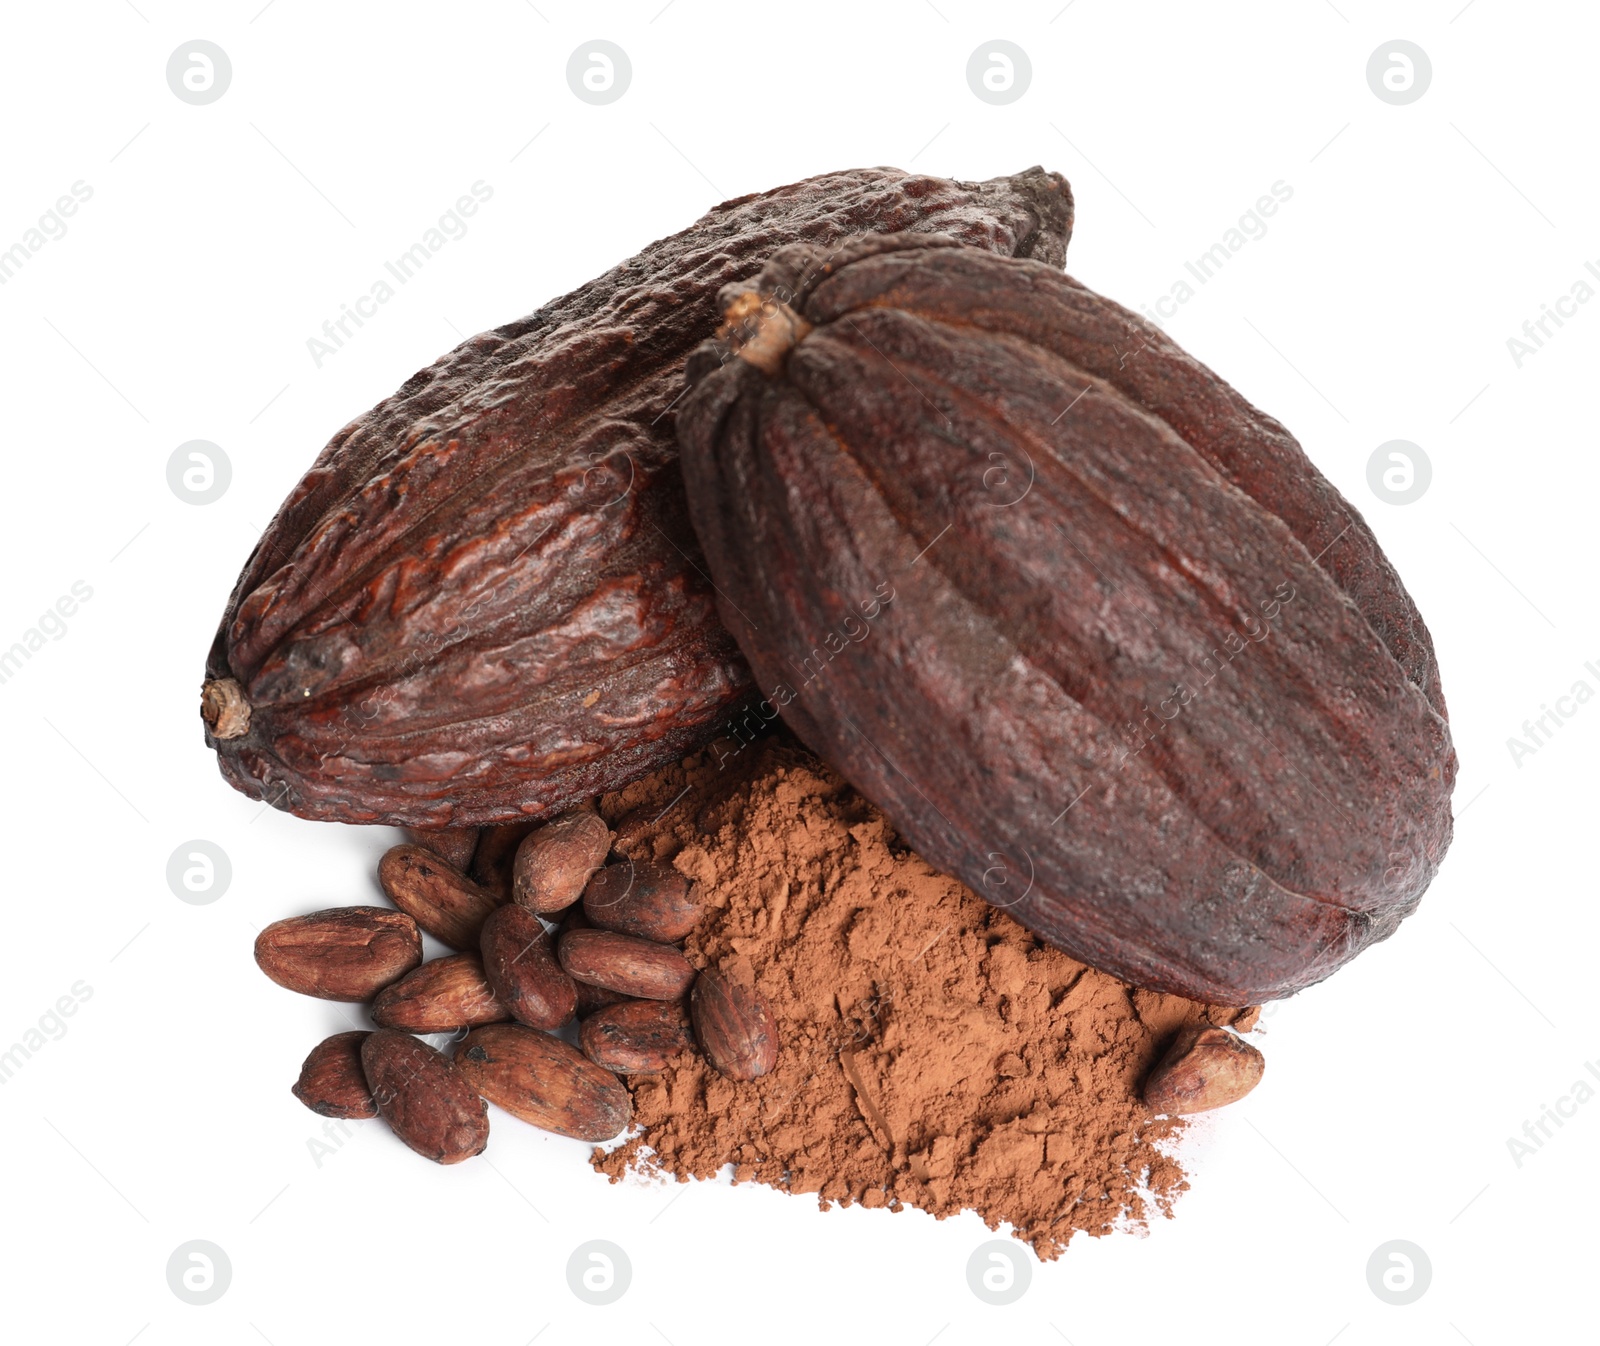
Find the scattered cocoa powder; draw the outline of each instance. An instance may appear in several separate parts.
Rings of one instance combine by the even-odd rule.
[[[685,945],[690,961],[752,979],[773,1008],[780,1045],[777,1067],[759,1080],[737,1084],[716,1074],[698,1053],[686,1054],[657,1076],[629,1079],[639,1131],[617,1149],[594,1152],[593,1164],[616,1181],[631,1171],[708,1179],[732,1164],[734,1178],[817,1195],[820,1203],[922,1209],[940,1218],[971,1208],[993,1229],[1005,1222],[1043,1258],[1057,1257],[1078,1229],[1097,1236],[1165,1214],[1188,1183],[1167,1145],[1185,1123],[1152,1116],[1137,1094],[1142,1077],[1181,1025],[1204,1022],[1250,1028],[1258,1011],[1216,1007],[1131,988],[1039,942],[1011,918],[910,853],[876,809],[787,734],[743,744],[727,742],[601,800],[601,811],[629,856],[669,861],[701,887],[708,915]]]

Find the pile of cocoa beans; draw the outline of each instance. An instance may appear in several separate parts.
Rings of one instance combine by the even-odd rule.
[[[488,1136],[487,1101],[544,1130],[589,1141],[609,1140],[628,1129],[633,1103],[621,1077],[653,1073],[696,1044],[717,1071],[736,1081],[753,1080],[774,1068],[778,1046],[770,1009],[758,990],[714,968],[695,969],[680,947],[704,911],[701,890],[668,864],[624,857],[608,863],[614,835],[594,807],[579,807],[541,824],[411,833],[380,861],[379,882],[396,909],[351,905],[278,921],[260,932],[255,960],[270,979],[295,992],[330,1000],[368,1003],[376,1029],[339,1033],[324,1040],[308,1055],[292,1092],[312,1111],[338,1119],[382,1116],[406,1145],[438,1163],[455,1163],[484,1151]],[[424,931],[458,952],[423,962],[421,935]],[[449,1057],[414,1035],[460,1033]]]

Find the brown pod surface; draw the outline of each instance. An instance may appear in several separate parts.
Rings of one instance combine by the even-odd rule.
[[[558,963],[548,934],[536,915],[521,906],[508,904],[498,908],[484,924],[480,947],[484,972],[496,998],[516,1020],[540,1029],[556,1029],[573,1018],[576,1005],[576,989],[572,978]]]
[[[611,845],[611,833],[605,821],[590,807],[579,807],[566,812],[530,832],[519,844],[513,865],[512,898],[516,903],[541,914],[565,910],[580,898],[589,879],[604,862]]]
[[[371,1011],[373,1020],[381,1026],[417,1033],[441,1032],[507,1020],[513,1016],[497,998],[487,980],[479,954],[464,952],[426,962],[399,980],[384,988],[374,1000]]]
[[[346,1119],[369,1118],[378,1116],[378,1110],[367,1083],[361,1063],[361,1047],[369,1035],[364,1029],[333,1034],[317,1045],[306,1058],[291,1092],[309,1109],[322,1116]]]
[[[235,584],[207,660],[201,715],[225,778],[239,790],[303,817],[442,828],[547,816],[675,760],[717,735],[720,720],[749,690],[749,672],[719,620],[687,514],[671,426],[686,354],[716,324],[719,287],[754,274],[775,247],[804,238],[826,245],[865,231],[926,230],[1061,266],[1073,217],[1065,180],[1036,168],[985,183],[957,182],[885,168],[837,172],[720,204],[699,221],[526,317],[468,339],[336,434],[270,522]],[[616,183],[617,199],[594,207],[625,210],[632,185]]]
[[[271,980],[290,990],[323,999],[353,1002],[366,1000],[422,963],[421,938],[416,922],[406,913],[377,907],[353,906],[330,909],[274,922],[258,934],[254,950],[256,962]]]
[[[611,931],[579,928],[561,936],[557,949],[561,965],[573,979],[642,999],[669,1000],[682,995],[694,979],[694,970],[680,950],[670,946]]]
[[[378,1110],[400,1140],[421,1155],[442,1164],[455,1164],[482,1152],[488,1143],[489,1123],[484,1102],[446,1056],[407,1033],[391,1029],[377,1029],[367,1039],[361,1049],[363,1069]]]
[[[678,942],[692,932],[703,914],[703,906],[689,879],[667,863],[641,860],[609,865],[594,875],[583,892],[583,912],[594,926],[664,943]]]
[[[423,846],[407,844],[391,848],[380,861],[379,880],[385,894],[423,929],[457,950],[475,949],[483,923],[499,903],[495,896]]]
[[[771,1072],[778,1058],[778,1039],[769,1004],[758,989],[717,969],[708,967],[697,976],[689,1002],[696,1039],[712,1064],[722,1075],[737,1081],[749,1081]]]
[[[468,872],[477,848],[480,831],[477,827],[435,829],[405,828],[405,835],[410,843],[428,849],[460,872]]]
[[[612,1139],[629,1126],[633,1105],[627,1090],[614,1074],[594,1064],[568,1043],[543,1032],[519,1025],[494,1025],[474,1030],[456,1047],[455,1062],[462,1076],[479,1094],[519,1119],[548,1131],[588,1141]]]
[[[1284,430],[1150,324],[1050,268],[930,238],[866,239],[829,260],[808,247],[780,251],[756,285],[727,293],[724,336],[695,355],[678,425],[694,521],[727,611],[769,704],[883,810],[919,853],[1073,956],[1135,984],[1218,1004],[1259,1004],[1322,979],[1413,911],[1448,846],[1456,765],[1427,630],[1368,527]]]
[[[686,1009],[681,1001],[630,1000],[599,1010],[583,1020],[579,1033],[579,1047],[592,1062],[619,1074],[652,1073],[661,1071],[674,1057],[694,1045]]]
[[[1154,1111],[1170,1114],[1197,1113],[1228,1105],[1250,1092],[1261,1080],[1265,1064],[1262,1052],[1235,1034],[1218,1027],[1200,1024],[1182,1028],[1147,1078],[1143,1087],[1143,1098]]]

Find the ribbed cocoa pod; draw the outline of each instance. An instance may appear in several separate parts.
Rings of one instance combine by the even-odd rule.
[[[345,1119],[371,1118],[378,1116],[378,1109],[366,1081],[361,1062],[361,1047],[370,1034],[364,1029],[333,1034],[317,1045],[305,1059],[292,1092],[309,1109],[322,1116]]]
[[[362,1047],[362,1066],[379,1113],[401,1141],[421,1155],[442,1164],[455,1164],[482,1152],[487,1144],[489,1129],[487,1110],[476,1090],[456,1069],[451,1059],[409,1034],[391,1029],[378,1029],[369,1035]]]
[[[428,961],[381,991],[371,1007],[372,1018],[378,1025],[418,1033],[444,1032],[511,1019],[509,1009],[497,999],[486,978],[480,957],[474,953],[460,953]]]
[[[437,829],[406,828],[405,832],[408,841],[431,851],[459,871],[465,873],[469,871],[478,844],[480,829],[470,827]]]
[[[570,975],[559,965],[549,937],[537,916],[520,906],[511,903],[501,907],[484,923],[480,946],[485,975],[497,999],[515,1019],[536,1028],[554,1030],[574,1018],[577,990]]]
[[[379,879],[385,893],[395,905],[411,916],[421,928],[452,947],[461,950],[476,949],[483,922],[499,904],[494,895],[475,884],[461,872],[424,847],[409,844],[392,847],[380,860]]]
[[[253,950],[261,971],[279,985],[302,994],[334,1001],[363,1002],[422,963],[421,937],[416,922],[405,913],[377,907],[353,906],[330,909],[274,922],[259,933]]]
[[[1288,433],[1146,322],[1050,268],[929,239],[866,239],[830,260],[805,247],[778,253],[757,286],[728,292],[724,336],[696,353],[678,425],[692,512],[726,611],[772,707],[882,809],[917,850],[1074,956],[1133,983],[1220,1004],[1254,1004],[1318,982],[1413,910],[1450,842],[1454,757],[1427,629],[1360,515],[1317,471]]]
[[[698,222],[529,316],[468,340],[335,435],[262,535],[230,598],[209,658],[201,711],[225,778],[245,793],[307,818],[431,827],[464,826],[551,814],[679,758],[715,735],[720,717],[748,691],[748,670],[720,624],[687,518],[671,425],[685,356],[714,324],[720,285],[752,275],[774,247],[803,238],[825,245],[865,231],[935,230],[996,251],[1062,264],[1071,225],[1071,195],[1061,177],[1036,169],[985,183],[957,183],[886,168],[833,173],[719,206]]]
[[[590,807],[580,807],[565,812],[533,830],[519,843],[513,867],[512,896],[515,903],[542,914],[564,911],[580,898],[590,877],[603,864],[610,848],[611,834],[604,820]]]
[[[579,929],[563,934],[556,949],[562,967],[573,979],[641,999],[670,1000],[683,994],[694,979],[694,970],[678,948],[606,930]]]
[[[579,1033],[579,1047],[592,1062],[619,1074],[655,1073],[663,1070],[670,1061],[693,1045],[687,1010],[682,1001],[629,1000],[597,1011],[583,1020]]]
[[[664,943],[673,943],[686,937],[700,921],[704,909],[688,878],[671,866],[660,862],[641,860],[611,865],[597,872],[583,891],[583,912],[594,926]]]
[[[632,1117],[632,1099],[615,1075],[590,1061],[565,1041],[522,1025],[495,1025],[474,1030],[456,1048],[455,1063],[463,1078],[485,1098],[520,1119],[548,1131],[588,1141],[607,1141],[626,1129]]]

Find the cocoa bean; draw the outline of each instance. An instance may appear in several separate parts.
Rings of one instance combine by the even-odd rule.
[[[575,1016],[580,1022],[600,1009],[623,1003],[631,1003],[633,998],[617,991],[575,980],[576,996]]]
[[[401,1141],[421,1155],[442,1164],[458,1163],[483,1151],[488,1141],[489,1123],[485,1104],[447,1056],[406,1033],[387,1028],[374,1031],[360,1049],[363,1069],[378,1111]]]
[[[371,1008],[372,1019],[379,1025],[415,1033],[435,1033],[503,1021],[512,1017],[506,1007],[497,999],[486,978],[478,953],[460,953],[428,961],[379,993]]]
[[[498,904],[493,895],[470,880],[465,874],[422,846],[407,844],[391,848],[382,858],[379,868],[380,885],[397,907],[411,915],[422,929],[454,948],[467,951],[476,947],[483,922]]]
[[[694,970],[679,949],[637,937],[606,930],[579,929],[562,936],[557,951],[561,966],[576,980],[644,999],[669,1000],[682,995],[694,978]]]
[[[292,1092],[309,1109],[322,1116],[345,1119],[370,1118],[379,1115],[364,1074],[361,1061],[361,1046],[370,1035],[365,1029],[333,1034],[317,1045],[306,1058]]]
[[[663,943],[674,943],[686,937],[697,925],[704,911],[698,892],[687,877],[669,865],[660,862],[640,860],[607,866],[593,876],[583,892],[583,912],[594,926]]]
[[[742,1082],[758,1078],[774,1069],[778,1053],[777,1033],[768,1002],[758,989],[719,970],[710,967],[699,974],[689,1001],[697,1041],[715,1068],[726,1077]]]
[[[555,1029],[572,1019],[576,1004],[576,989],[572,978],[560,966],[552,950],[551,940],[537,916],[522,906],[509,904],[499,907],[484,924],[480,943],[484,972],[497,1000],[520,1022],[541,1029]]]
[[[512,870],[517,849],[521,842],[539,823],[529,820],[481,829],[478,846],[473,858],[469,877],[501,901],[509,901],[511,896]]]
[[[457,870],[464,873],[468,871],[477,847],[480,829],[474,827],[437,829],[407,828],[403,830],[410,843],[426,848]]]
[[[420,964],[422,958],[420,933],[415,921],[407,914],[379,907],[353,906],[326,910],[275,922],[264,929],[255,940],[255,960],[270,979],[288,989],[318,998],[340,1001],[364,1001]]]
[[[674,1057],[693,1045],[686,1008],[681,1001],[631,1000],[602,1009],[583,1020],[579,1033],[580,1050],[594,1063],[620,1074],[654,1073],[661,1071]]]
[[[1181,1029],[1145,1081],[1142,1093],[1146,1102],[1154,1111],[1169,1114],[1192,1114],[1225,1106],[1245,1096],[1258,1084],[1264,1072],[1264,1057],[1259,1050],[1228,1030],[1205,1024],[1194,1024]]]
[[[627,1127],[632,1117],[631,1096],[616,1076],[590,1061],[566,1042],[531,1028],[507,1024],[474,1029],[458,1046],[454,1060],[463,1078],[486,1099],[520,1119],[549,1131],[587,1141],[612,1139]]]
[[[518,846],[513,869],[512,897],[515,902],[535,912],[552,913],[567,908],[579,899],[592,874],[602,865],[610,848],[611,834],[604,820],[591,808],[579,808],[568,811],[529,833]]]

